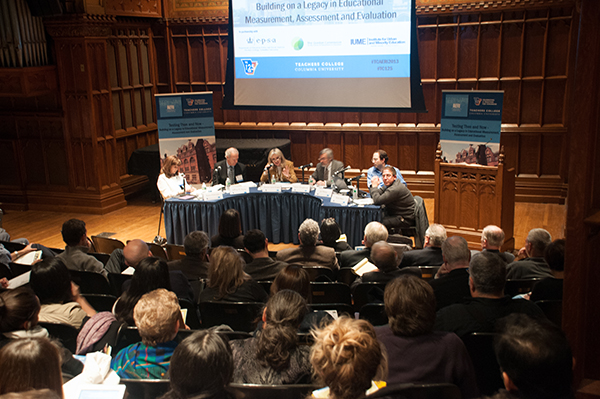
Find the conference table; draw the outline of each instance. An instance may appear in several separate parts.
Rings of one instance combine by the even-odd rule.
[[[315,192],[301,193],[283,189],[280,193],[274,192],[263,192],[253,186],[248,193],[236,194],[223,193],[223,198],[215,200],[202,200],[175,198],[166,199],[164,207],[165,228],[168,243],[182,245],[186,234],[196,230],[202,230],[210,236],[218,234],[219,218],[224,211],[231,208],[238,210],[240,214],[243,232],[253,229],[260,229],[272,243],[291,243],[298,244],[298,227],[307,218],[312,218],[319,223],[325,218],[334,217],[340,226],[342,233],[346,234],[348,242],[352,247],[361,245],[364,234],[364,228],[370,221],[381,221],[382,213],[380,206],[372,205],[359,206],[354,204],[342,205],[332,202],[330,198],[314,196]]]

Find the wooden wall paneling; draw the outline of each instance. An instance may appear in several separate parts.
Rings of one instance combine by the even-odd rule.
[[[546,36],[547,31],[546,26],[547,21],[544,17],[544,19],[531,22],[526,22],[523,33],[524,41],[523,56],[524,54],[522,77],[540,77],[544,76],[545,50],[545,45],[547,41]]]
[[[517,176],[528,177],[540,177],[540,159],[541,155],[540,151],[541,145],[541,140],[539,135],[534,133],[520,133],[519,138],[519,146],[520,150],[517,166]]]
[[[342,136],[344,142],[343,149],[343,157],[339,155],[335,154],[336,159],[341,160],[346,165],[350,164],[353,168],[364,169],[371,166],[371,156],[365,157],[361,148],[361,134],[356,131],[352,131],[348,132],[345,132]]]
[[[564,165],[565,160],[563,154],[567,155],[563,149],[567,145],[566,132],[550,132],[541,134],[541,153],[540,176],[542,177],[555,179],[560,182],[561,172],[565,170]]]
[[[457,42],[458,46],[457,61],[457,79],[468,79],[472,81],[479,78],[478,71],[478,55],[479,27],[476,25],[467,24],[469,25],[463,25],[458,28],[458,33]]]
[[[519,111],[521,85],[519,80],[510,78],[501,78],[499,85],[499,89],[504,91],[502,123],[517,126],[519,125],[520,112]]]
[[[534,80],[524,80],[521,82],[520,123],[521,125],[536,126],[540,126],[541,110],[541,105],[543,101],[543,95],[542,91],[543,87],[543,83],[539,78]]]
[[[502,24],[497,21],[485,21],[488,23],[480,25],[479,32],[478,57],[478,77],[497,80],[500,75],[499,66],[500,61],[501,37],[501,32]]]
[[[374,152],[381,148],[381,144],[379,138],[379,133],[372,131],[362,132],[360,134],[361,145],[360,148],[362,155],[363,165],[367,168],[372,166],[372,156]]]
[[[543,113],[541,122],[542,126],[565,126],[566,97],[567,90],[566,89],[566,76],[557,79],[547,78],[544,82],[544,92],[541,107]]]
[[[438,29],[437,62],[437,79],[456,79],[457,67],[457,29],[456,25],[445,26],[441,24]]]

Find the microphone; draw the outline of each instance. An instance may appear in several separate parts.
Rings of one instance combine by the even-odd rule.
[[[310,167],[314,166],[313,165],[312,161],[311,163],[304,165],[300,166],[299,169],[304,169]]]
[[[351,181],[357,181],[362,178],[366,176],[363,174],[360,175],[349,179]]]
[[[221,170],[221,166],[219,165],[220,166],[216,166],[214,170],[216,172]]]
[[[346,167],[335,172],[334,173],[333,175],[336,176],[339,174],[340,174],[351,168],[351,166],[350,165],[346,166]]]
[[[180,172],[179,174],[180,176],[183,180],[183,184],[181,185],[180,186],[181,189],[185,191],[185,188],[187,184],[185,177],[185,174]]]
[[[274,166],[272,162],[271,164],[269,164],[265,166],[264,171],[268,171],[272,166]]]

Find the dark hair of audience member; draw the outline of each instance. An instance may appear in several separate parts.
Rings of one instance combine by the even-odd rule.
[[[330,247],[335,247],[336,243],[342,233],[338,224],[334,218],[327,218],[322,221],[320,228],[321,236],[323,244]]]
[[[309,303],[311,303],[310,276],[306,270],[301,265],[291,264],[282,269],[275,278],[270,288],[270,294],[273,295],[279,291],[285,289],[297,292]]]
[[[22,330],[29,330],[37,324],[40,307],[40,303],[38,299],[31,289],[24,287],[20,287],[15,289],[5,291],[0,293],[0,333]]]
[[[548,264],[551,270],[558,271],[564,271],[564,259],[566,240],[562,239],[555,240],[547,246],[544,252],[544,258]]]
[[[61,399],[55,392],[48,389],[41,389],[39,390],[32,390],[23,392],[15,393],[9,393],[0,395],[0,399]]]
[[[220,298],[222,298],[237,291],[237,290],[244,282],[250,278],[243,270],[245,262],[234,248],[227,246],[221,246],[214,249],[211,253],[208,271],[208,287],[212,288],[217,290]]]
[[[230,397],[226,390],[233,374],[233,360],[230,346],[215,331],[207,330],[201,330],[184,339],[175,350],[169,366],[170,390],[160,399],[213,398],[225,398]]]
[[[36,389],[49,389],[57,393],[59,397],[63,398],[61,367],[59,351],[47,338],[24,338],[12,340],[0,350],[0,394],[12,392],[21,392]]]
[[[264,250],[266,245],[265,241],[266,237],[262,231],[257,229],[253,229],[246,232],[243,241],[245,250],[246,249],[251,253],[255,254]]]
[[[534,319],[524,314],[514,313],[500,320],[498,324],[498,333],[495,340],[494,347],[498,363],[502,372],[506,373],[518,390],[522,397],[530,399],[569,398],[573,397],[572,385],[573,381],[573,361],[571,349],[564,333],[559,327],[545,319]]]
[[[241,221],[240,215],[238,211],[234,209],[227,209],[221,216],[219,222],[219,235],[223,237],[232,238],[236,238],[242,234]]]
[[[70,273],[67,268],[61,260],[57,258],[48,258],[32,265],[30,277],[30,286],[39,299],[41,304],[61,304],[73,301],[71,281]]]
[[[432,331],[434,325],[436,314],[436,301],[432,286],[420,278],[413,276],[402,276],[389,282],[385,289],[384,298],[385,310],[389,320],[389,326],[395,335],[409,337],[423,335]]]
[[[84,221],[77,219],[70,219],[63,223],[61,231],[62,236],[65,243],[69,246],[77,246],[86,232],[86,225]]]
[[[495,295],[502,295],[506,282],[506,265],[498,255],[490,252],[482,252],[471,258],[469,269],[470,276],[477,291],[484,294]]]
[[[257,359],[277,371],[282,371],[289,367],[290,358],[293,351],[296,347],[298,343],[297,330],[308,311],[305,299],[297,292],[290,290],[281,290],[272,296],[267,303],[265,309],[265,324],[262,330],[257,337]]]
[[[115,315],[118,320],[128,322],[133,324],[133,311],[137,303],[142,296],[147,293],[155,290],[161,288],[171,291],[171,287],[168,267],[166,261],[157,257],[146,257],[138,265],[132,277],[130,287],[121,296],[115,306]]]
[[[387,358],[381,345],[377,339],[373,326],[365,320],[356,320],[346,316],[342,316],[328,325],[313,332],[315,340],[311,350],[311,362],[316,379],[330,388],[330,399],[352,399],[364,397],[365,393],[370,387],[373,379],[384,380],[387,373]]]

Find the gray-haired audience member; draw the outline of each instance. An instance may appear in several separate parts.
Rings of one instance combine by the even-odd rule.
[[[352,267],[366,257],[371,262],[371,248],[374,243],[381,241],[387,241],[388,237],[388,232],[386,227],[378,222],[374,221],[367,224],[364,230],[363,244],[365,245],[365,249],[361,250],[351,250],[342,252],[340,256],[340,263],[342,268]]]
[[[441,224],[431,224],[425,232],[424,244],[424,248],[422,249],[415,250],[404,252],[400,264],[400,268],[411,266],[437,266],[442,265],[443,261],[441,246],[448,236],[445,229]]]
[[[526,279],[552,277],[551,271],[546,261],[543,257],[545,249],[552,241],[550,233],[546,229],[537,228],[529,231],[528,235],[526,239],[524,249],[527,255],[527,258],[507,264],[507,279]]]
[[[469,285],[472,298],[468,299],[463,303],[450,305],[441,309],[437,312],[435,326],[436,330],[453,332],[462,337],[474,332],[494,332],[495,321],[512,313],[524,313],[536,317],[545,318],[539,307],[530,301],[522,299],[513,299],[503,294],[506,280],[506,267],[504,263],[497,255],[487,252],[480,254],[472,259],[469,268]]]
[[[470,298],[469,279],[469,274],[468,270],[471,257],[467,242],[462,236],[452,236],[444,241],[442,245],[442,253],[444,262],[436,275],[434,280],[428,281],[434,291],[438,310],[449,305],[462,302],[466,298]]]
[[[272,281],[283,268],[287,266],[287,263],[275,260],[269,257],[268,248],[268,240],[262,231],[257,229],[254,229],[247,232],[244,238],[244,246],[246,251],[253,259],[253,261],[245,265],[244,271],[252,277],[255,281],[268,280]]]
[[[560,328],[545,320],[535,320],[523,314],[513,314],[502,320],[499,332],[494,345],[497,360],[502,372],[502,378],[507,391],[501,391],[492,398],[497,399],[512,398],[531,399],[567,399],[573,397],[573,359],[571,350],[565,335]]]
[[[186,276],[188,280],[195,280],[208,278],[208,262],[205,261],[206,257],[206,253],[210,244],[210,240],[206,233],[202,231],[193,231],[184,237],[184,246],[185,256],[183,259],[175,260],[168,262],[169,270],[179,270]]]
[[[494,225],[488,225],[482,230],[481,243],[482,252],[490,252],[495,253],[499,256],[508,264],[514,261],[514,254],[507,252],[502,252],[500,251],[505,239],[505,234],[503,230],[499,227]]]
[[[299,264],[305,266],[324,266],[336,271],[339,267],[334,249],[324,246],[317,246],[318,237],[320,232],[318,223],[312,219],[308,218],[300,225],[298,234],[300,245],[298,248],[290,248],[278,251],[277,256],[277,260],[291,264]]]

